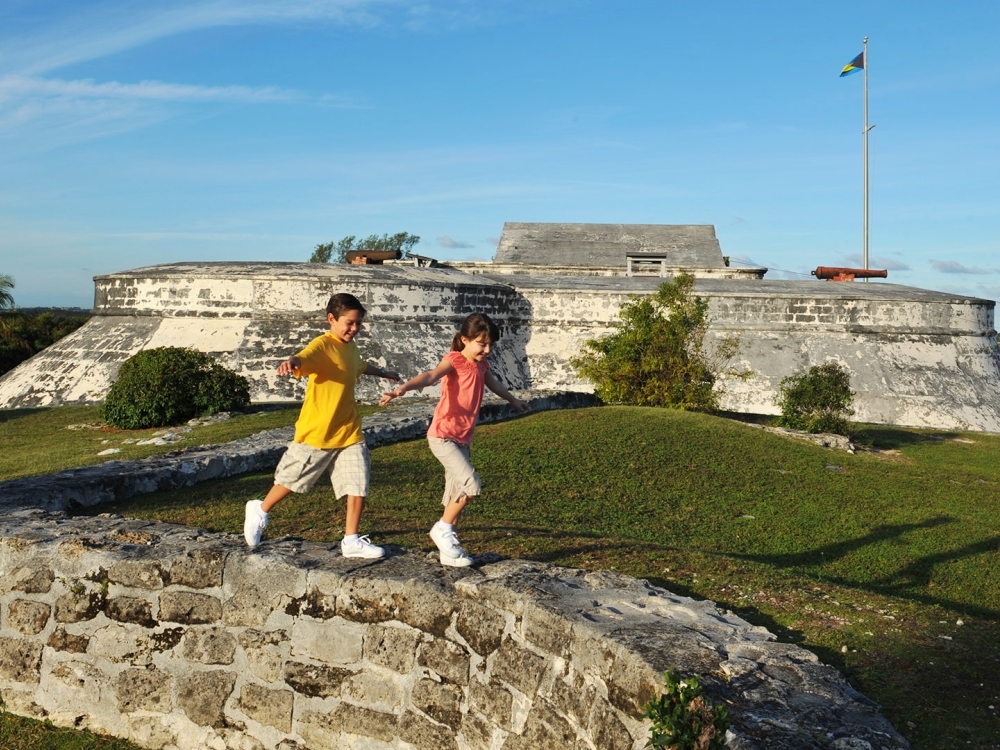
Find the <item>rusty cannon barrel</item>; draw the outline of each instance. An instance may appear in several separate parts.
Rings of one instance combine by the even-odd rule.
[[[346,261],[350,264],[368,265],[371,264],[381,264],[386,260],[399,260],[402,256],[402,251],[397,249],[380,251],[374,250],[356,250],[348,251],[345,256]]]
[[[824,267],[820,266],[810,273],[818,279],[825,279],[831,281],[853,281],[857,278],[887,278],[887,270],[850,268],[844,267]]]

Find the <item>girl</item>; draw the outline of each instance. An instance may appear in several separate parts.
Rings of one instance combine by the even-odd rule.
[[[470,462],[470,447],[485,386],[523,413],[529,409],[528,404],[514,396],[490,374],[486,358],[500,334],[495,323],[484,313],[474,313],[467,317],[453,339],[451,350],[433,370],[423,372],[392,391],[384,394],[380,402],[383,406],[412,390],[420,390],[443,379],[440,398],[427,434],[430,450],[445,468],[445,489],[442,501],[445,509],[441,518],[432,528],[429,535],[440,551],[440,563],[445,566],[466,567],[474,562],[460,546],[454,527],[469,498],[481,493],[480,478]]]

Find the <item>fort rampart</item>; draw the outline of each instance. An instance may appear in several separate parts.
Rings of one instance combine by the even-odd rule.
[[[333,290],[355,293],[370,310],[358,341],[366,358],[410,376],[435,365],[447,350],[454,330],[468,312],[485,311],[499,322],[504,335],[490,358],[496,375],[513,388],[590,390],[568,365],[586,340],[612,331],[621,305],[633,295],[651,294],[661,282],[660,278],[465,273],[455,269],[396,266],[338,266],[298,263],[165,264],[96,278],[95,315],[86,325],[0,379],[0,407],[92,403],[103,398],[123,360],[140,349],[167,345],[190,346],[213,354],[249,379],[253,398],[259,402],[300,398],[304,384],[276,376],[276,365],[326,329],[324,307]],[[774,413],[780,379],[832,360],[851,371],[857,420],[914,426],[1000,432],[1000,368],[992,302],[888,284],[776,281],[697,278],[695,292],[709,300],[712,322],[708,338],[739,335],[742,347],[734,365],[755,372],[754,379],[725,384],[722,407],[736,411]],[[369,401],[378,397],[380,384],[363,378],[358,396]]]

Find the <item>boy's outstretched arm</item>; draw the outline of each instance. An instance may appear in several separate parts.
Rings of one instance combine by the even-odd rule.
[[[445,358],[432,370],[421,373],[403,384],[393,391],[384,393],[379,405],[387,405],[392,399],[400,397],[410,390],[420,390],[435,383],[450,371],[454,369],[450,361]]]
[[[398,373],[394,371],[389,371],[385,369],[367,362],[366,363],[366,367],[361,374],[384,378],[394,382],[399,382],[401,379]]]
[[[294,375],[301,366],[301,361],[298,356],[292,356],[278,366],[277,370],[278,376],[283,376]]]
[[[507,390],[491,373],[487,372],[484,381],[486,386],[494,393],[507,401],[522,413],[527,412],[530,408],[528,403],[516,397]]]

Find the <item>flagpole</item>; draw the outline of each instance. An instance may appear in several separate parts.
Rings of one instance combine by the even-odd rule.
[[[869,269],[869,206],[868,183],[868,135],[870,129],[868,123],[868,65],[867,46],[868,36],[863,39],[864,104],[863,156],[864,162],[864,184],[863,251],[864,269]],[[865,282],[869,281],[866,277]]]

